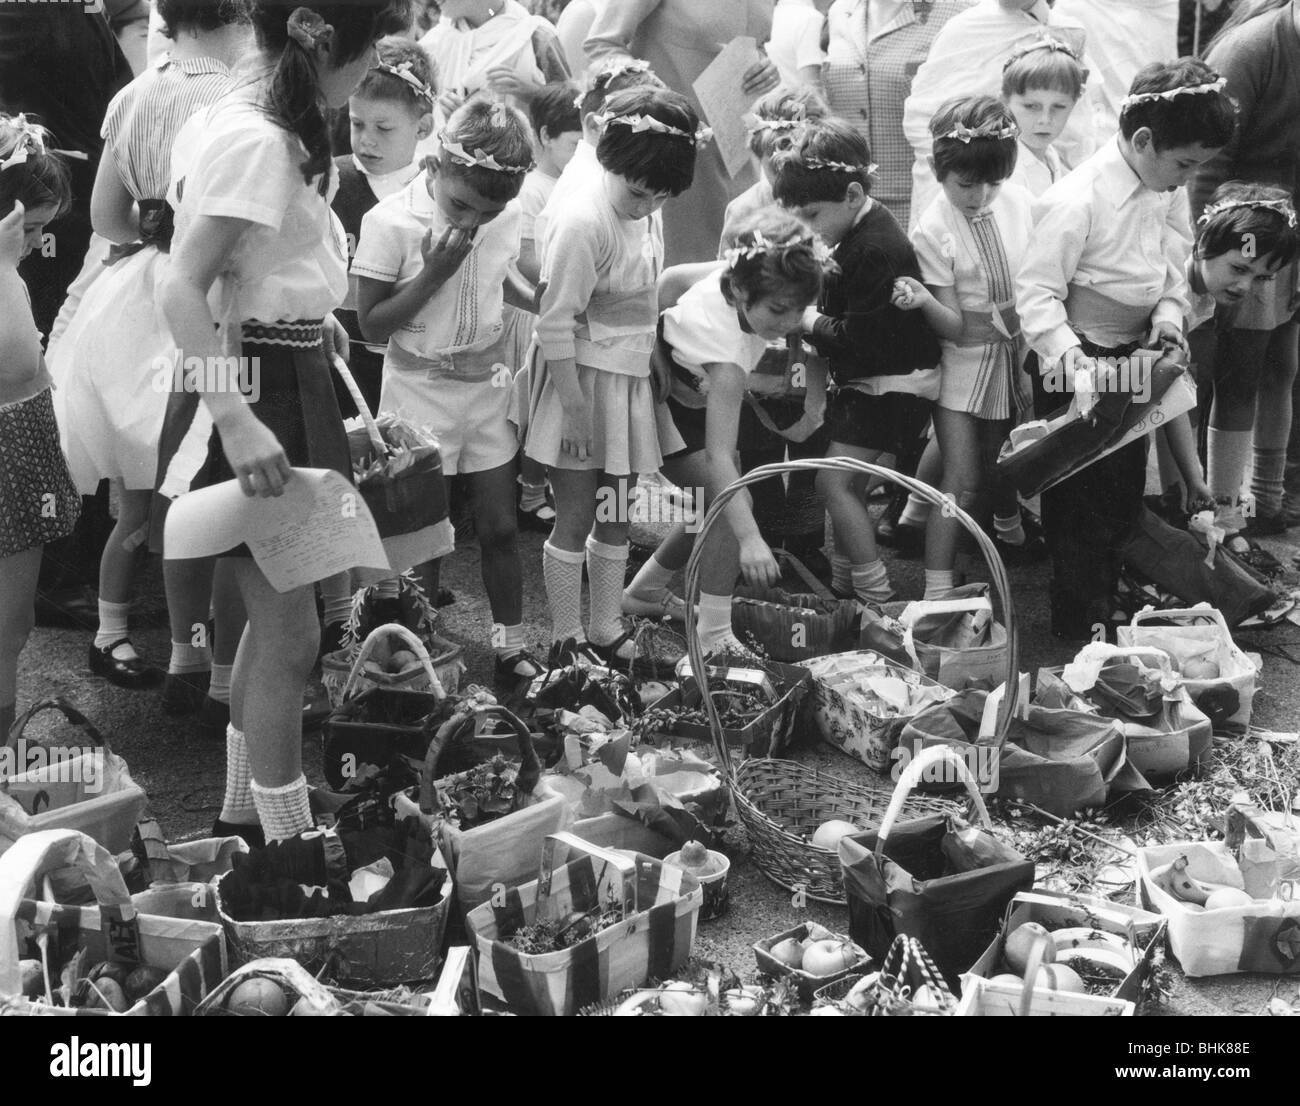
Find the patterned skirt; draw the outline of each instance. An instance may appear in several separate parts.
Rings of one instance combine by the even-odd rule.
[[[0,557],[9,557],[71,534],[79,517],[81,502],[71,478],[62,448],[49,387],[31,398],[0,406]]]

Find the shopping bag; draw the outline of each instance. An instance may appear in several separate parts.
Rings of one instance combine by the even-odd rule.
[[[963,760],[948,748],[936,747],[924,751],[903,770],[879,830],[842,839],[838,849],[850,911],[850,935],[875,958],[883,958],[898,933],[916,938],[927,949],[951,986],[955,988],[961,972],[969,969],[999,929],[1003,913],[1014,894],[1032,887],[1035,865],[992,835],[992,824],[974,779]],[[947,762],[966,786],[982,829],[971,826],[950,815],[934,815],[897,823],[904,802],[925,771],[939,761]]]

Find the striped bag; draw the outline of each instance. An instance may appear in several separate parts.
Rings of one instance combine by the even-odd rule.
[[[467,917],[467,927],[479,954],[479,980],[482,991],[506,1002],[512,1011],[522,1015],[567,1016],[651,979],[666,979],[690,957],[704,891],[695,876],[644,855],[613,853],[563,832],[547,839],[540,878],[475,908]],[[612,898],[621,898],[625,919],[557,952],[527,955],[501,939],[542,918],[562,919],[596,910]],[[569,854],[556,863],[558,846],[566,846]]]

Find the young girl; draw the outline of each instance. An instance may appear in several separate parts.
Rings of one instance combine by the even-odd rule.
[[[676,93],[646,88],[622,92],[608,99],[596,152],[602,172],[566,197],[547,224],[542,253],[542,293],[537,331],[541,362],[533,374],[525,453],[550,468],[557,509],[556,525],[544,549],[543,565],[555,643],[571,639],[603,663],[627,666],[635,649],[620,620],[627,551],[628,512],[638,473],[655,471],[661,464],[658,423],[664,409],[653,401],[648,365],[657,321],[656,284],[663,260],[663,238],[652,216],[670,196],[681,195],[692,184],[697,146],[704,136],[688,100]],[[589,626],[584,633],[581,618],[581,578],[585,559],[591,591]]]
[[[37,580],[44,544],[72,533],[81,505],[60,446],[48,375],[26,288],[17,271],[19,261],[40,245],[45,224],[66,211],[71,203],[69,176],[63,162],[45,150],[46,131],[20,116],[0,115],[0,735],[6,736],[15,719],[18,658],[33,627]]]
[[[201,486],[236,479],[245,495],[279,496],[296,466],[333,469],[350,477],[351,467],[344,429],[331,383],[326,349],[345,339],[330,314],[347,293],[346,242],[326,199],[333,174],[324,111],[343,106],[372,63],[377,39],[404,29],[408,14],[406,2],[368,5],[319,3],[295,8],[258,0],[247,9],[258,40],[248,74],[225,99],[188,121],[174,147],[171,198],[177,209],[172,259],[161,293],[165,315],[180,349],[203,362],[234,352],[256,362],[260,395],[251,403],[235,390],[205,391],[188,427],[164,428],[165,487]],[[235,664],[227,743],[227,794],[213,834],[240,833],[252,842],[287,839],[312,826],[302,765],[301,692],[316,657],[320,636],[311,586],[276,592],[243,546],[227,551],[250,619]]]
[[[974,513],[977,494],[995,478],[995,461],[1013,413],[1016,382],[1024,353],[1015,312],[1013,279],[1028,241],[1031,219],[1029,196],[1017,186],[1002,188],[1013,172],[1017,156],[1017,127],[1006,106],[990,96],[953,99],[941,107],[932,121],[934,172],[942,191],[920,217],[912,236],[922,274],[921,283],[905,276],[898,281],[894,301],[902,310],[920,310],[941,340],[941,386],[934,421],[943,463],[942,490],[962,508]],[[951,590],[961,524],[947,512],[931,512],[926,525],[926,600]],[[1001,512],[995,511],[995,531],[1008,544],[1025,543],[1014,492],[999,496]]]
[[[439,139],[439,153],[424,158],[424,173],[366,215],[354,263],[359,323],[368,341],[387,341],[380,406],[427,427],[438,437],[444,473],[468,475],[480,548],[482,576],[493,613],[497,679],[515,682],[534,677],[540,670],[526,651],[522,621],[522,572],[518,552],[514,494],[516,438],[508,418],[513,374],[503,322],[503,285],[519,250],[519,213],[514,201],[533,160],[527,120],[505,104],[476,99],[454,112]],[[436,563],[420,566],[430,596],[437,594]]]
[[[216,5],[186,5],[180,0],[160,0],[158,7],[170,46],[166,55],[123,90],[109,105],[102,132],[105,143],[90,207],[94,229],[116,247],[102,262],[108,267],[88,289],[57,349],[64,369],[67,444],[71,470],[82,494],[93,494],[102,477],[119,481],[118,516],[101,558],[99,580],[99,629],[89,649],[89,669],[121,687],[138,688],[155,685],[161,674],[137,655],[127,635],[132,579],[148,522],[157,466],[157,450],[172,380],[168,377],[176,350],[155,295],[167,270],[173,215],[166,201],[172,145],[188,117],[217,101],[231,85],[230,68],[248,46],[248,32],[237,10]],[[167,714],[200,710],[210,682],[211,652],[193,628],[206,625],[212,580],[210,564],[189,589],[171,582],[172,648],[162,703]]]
[[[667,405],[673,421],[663,471],[678,486],[705,489],[700,511],[741,474],[735,454],[748,379],[763,357],[768,343],[798,332],[805,309],[819,297],[823,275],[834,266],[828,251],[799,219],[773,206],[756,213],[739,231],[724,263],[693,286],[664,313],[664,335],[677,367]],[[770,586],[779,576],[778,566],[756,523],[747,492],[731,500],[723,523],[709,536],[710,550],[703,567],[697,629],[704,652],[747,652],[731,632],[731,594],[738,570],[750,585]],[[638,574],[624,595],[624,610],[633,602],[649,605],[665,596],[671,575],[685,565],[695,541],[683,522],[676,525]],[[666,271],[660,287],[669,285],[679,271],[699,268],[687,266]]]
[[[1003,69],[1001,95],[1019,130],[1016,166],[1010,181],[1023,187],[1035,198],[1066,173],[1065,166],[1053,144],[1063,132],[1084,90],[1088,75],[1070,46],[1058,38],[1043,34],[1019,46],[1006,61]]]

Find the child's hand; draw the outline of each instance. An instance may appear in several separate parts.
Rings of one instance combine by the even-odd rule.
[[[22,249],[25,236],[24,228],[25,208],[21,202],[15,201],[12,211],[0,221],[0,265],[16,267],[21,259]]]
[[[755,536],[741,542],[739,551],[741,571],[746,584],[752,587],[769,587],[775,585],[780,577],[780,569],[767,543],[761,537]]]
[[[1173,346],[1186,353],[1188,348],[1185,336],[1180,327],[1168,322],[1160,322],[1153,326],[1147,338],[1147,345],[1154,349],[1163,349],[1168,346]]]
[[[227,460],[245,496],[282,496],[284,484],[290,479],[292,472],[287,456],[276,435],[246,407],[238,417],[218,427],[221,443]]]
[[[578,406],[563,405],[563,418],[561,430],[561,451],[580,461],[586,461],[593,453],[593,415],[590,402],[584,397],[582,404]]]
[[[449,226],[435,244],[432,229],[427,231],[421,247],[424,261],[424,276],[438,287],[455,274],[473,246],[473,233]]]
[[[780,74],[776,67],[765,54],[761,54],[760,59],[748,68],[742,76],[742,90],[746,95],[760,96],[776,87],[780,82]]]
[[[438,105],[445,116],[449,116],[465,103],[466,97],[462,90],[449,88],[443,91],[438,98]]]
[[[332,312],[325,316],[322,328],[323,345],[327,360],[331,359],[336,353],[344,363],[348,365],[350,358],[350,341],[346,330]]]
[[[895,280],[890,303],[901,311],[908,311],[919,309],[930,295],[925,286],[913,278],[904,276]]]

